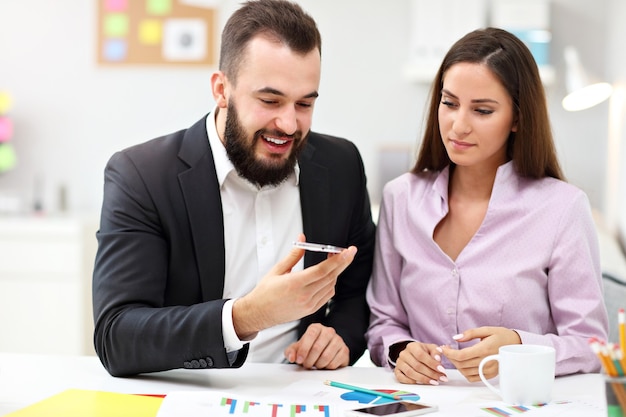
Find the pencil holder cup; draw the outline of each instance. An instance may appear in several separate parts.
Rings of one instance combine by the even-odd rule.
[[[626,377],[613,377],[605,376],[605,393],[607,405],[607,417],[626,417]]]

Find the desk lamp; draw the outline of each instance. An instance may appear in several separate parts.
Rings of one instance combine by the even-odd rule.
[[[568,94],[562,99],[562,105],[566,111],[577,111],[586,109],[594,106],[602,102],[611,96],[613,89],[610,83],[602,82],[591,83],[580,61],[577,50],[573,46],[569,46],[564,49],[566,68],[566,86]]]

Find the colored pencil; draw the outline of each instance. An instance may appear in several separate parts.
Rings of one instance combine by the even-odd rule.
[[[626,387],[622,379],[626,374],[626,337],[625,320],[626,316],[624,308],[618,309],[618,324],[619,344],[613,343],[606,343],[595,338],[591,338],[589,341],[591,349],[598,357],[602,364],[602,368],[607,376],[607,389],[609,384],[613,390],[619,406],[622,411],[626,410]]]
[[[609,348],[604,341],[599,341],[600,347],[600,351],[604,358],[606,358],[605,365],[607,368],[607,372],[611,377],[615,377],[620,376],[611,357],[611,353]]]
[[[612,362],[616,370],[617,376],[624,376],[624,370],[621,363],[621,349],[617,344],[613,343],[606,344],[609,351],[609,355]]]
[[[396,400],[401,400],[401,397],[398,395],[387,393],[377,391],[365,388],[355,386],[334,381],[326,380],[324,384],[335,387],[373,395],[380,397]]]
[[[626,317],[626,313],[624,313],[624,309],[620,308],[617,313],[617,322],[619,333],[619,345],[622,350],[622,355],[626,357],[626,327],[624,323]]]
[[[626,358],[625,358],[623,353],[619,346],[615,345],[615,354],[616,360],[618,360],[621,366],[622,372],[624,372],[625,373],[620,376],[626,376]]]
[[[617,375],[616,370],[607,353],[603,347],[602,342],[595,338],[591,338],[589,341],[591,349],[596,355],[599,359],[606,374],[612,377],[616,377]]]
[[[617,400],[620,406],[621,410],[626,410],[626,391],[623,383],[619,382],[612,382],[611,386],[615,394]]]

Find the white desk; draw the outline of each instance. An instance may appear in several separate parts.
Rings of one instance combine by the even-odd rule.
[[[0,353],[0,416],[19,409],[70,388],[75,388],[125,393],[166,394],[172,391],[211,390],[232,392],[241,395],[270,395],[297,381],[317,379],[321,381],[330,379],[359,386],[407,390],[418,393],[424,402],[438,404],[441,413],[429,414],[433,416],[448,415],[460,404],[475,404],[500,401],[495,395],[480,383],[467,383],[457,371],[448,371],[450,382],[439,386],[421,386],[403,385],[396,382],[392,373],[382,368],[368,367],[350,367],[332,371],[308,371],[294,365],[260,364],[249,363],[238,369],[188,370],[177,370],[143,375],[130,378],[114,378],[109,375],[95,356],[54,356]],[[598,373],[557,378],[553,392],[553,400],[583,400],[604,405],[604,389],[602,377]],[[585,413],[583,417],[605,417],[605,405],[594,411]],[[484,411],[476,416],[488,417]]]

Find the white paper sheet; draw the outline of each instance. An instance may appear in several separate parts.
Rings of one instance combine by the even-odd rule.
[[[231,392],[213,391],[177,391],[169,393],[164,400],[157,417],[207,417],[231,417],[235,416],[254,417],[343,417],[345,410],[358,408],[368,403],[379,404],[390,401],[387,398],[360,396],[351,391],[328,386],[321,380],[310,379],[292,383],[274,394],[255,396],[248,395],[244,396]],[[594,401],[593,397],[579,397],[575,399],[559,398],[543,406],[514,407],[499,401],[485,401],[463,390],[438,389],[429,391],[438,395],[428,394],[423,402],[439,405],[439,411],[432,417],[499,417],[604,417],[606,413],[605,405]],[[420,391],[420,386],[407,385],[405,389],[417,395]],[[384,388],[368,384],[363,387],[377,390]],[[459,395],[450,394],[457,391]]]

